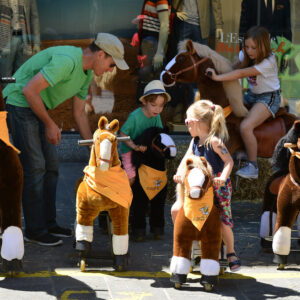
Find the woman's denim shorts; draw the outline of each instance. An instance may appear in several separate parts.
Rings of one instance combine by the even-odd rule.
[[[269,110],[274,118],[276,113],[279,109],[281,101],[280,91],[278,90],[277,90],[273,92],[268,92],[260,94],[255,94],[250,91],[245,95],[244,96],[244,103],[249,105],[252,106],[257,103],[263,103]]]

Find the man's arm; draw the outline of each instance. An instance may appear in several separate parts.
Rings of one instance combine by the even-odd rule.
[[[47,111],[43,101],[40,95],[41,91],[47,88],[49,84],[44,77],[41,72],[37,73],[25,86],[22,91],[26,99],[29,104],[31,109],[38,118],[42,121],[45,126],[45,133],[47,141],[52,144],[58,145],[61,138],[61,133],[56,123],[52,120]]]
[[[93,137],[90,127],[88,118],[86,113],[85,112],[85,101],[74,95],[73,100],[73,105],[72,110],[74,119],[78,128],[80,134],[83,139],[92,139]]]

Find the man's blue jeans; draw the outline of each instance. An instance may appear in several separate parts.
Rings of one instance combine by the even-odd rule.
[[[21,151],[20,158],[23,167],[24,177],[24,182],[22,202],[23,206],[23,212],[25,223],[25,236],[29,238],[36,238],[48,232],[48,229],[56,226],[56,190],[58,178],[58,159],[56,150],[56,146],[51,144],[46,141],[44,124],[40,121],[30,108],[26,108],[9,105],[7,103],[6,107],[8,112],[8,126],[13,139],[14,145]]]

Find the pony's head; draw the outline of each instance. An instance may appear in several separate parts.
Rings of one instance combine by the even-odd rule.
[[[144,131],[141,135],[134,140],[135,144],[147,146],[147,149],[145,153],[138,152],[134,151],[132,160],[134,165],[138,168],[141,164],[145,163],[151,167],[151,164],[155,168],[157,167],[157,163],[160,167],[164,167],[164,164],[160,164],[166,159],[170,159],[175,157],[177,152],[175,144],[171,136],[166,133],[164,129],[157,127],[150,127]]]
[[[185,187],[187,195],[189,195],[190,198],[197,199],[201,198],[206,192],[208,188],[212,185],[212,171],[211,167],[208,163],[204,157],[194,156],[196,155],[190,155],[186,161],[186,167],[187,171],[185,177]]]
[[[186,50],[182,51],[173,58],[167,65],[162,73],[160,78],[164,85],[168,87],[173,86],[177,82],[182,82],[187,83],[196,82],[201,76],[205,76],[205,71],[208,66],[212,67],[213,65],[211,60],[207,57],[200,57],[196,52],[194,48],[193,43],[190,39],[186,43]]]
[[[211,101],[224,107],[230,104],[232,111],[236,116],[243,117],[247,114],[247,110],[243,103],[242,88],[238,80],[229,81],[221,83],[211,80],[207,75],[205,70],[209,67],[213,68],[220,74],[230,72],[232,69],[231,62],[227,59],[205,45],[193,42],[190,40],[186,40],[179,43],[179,54],[172,59],[167,65],[160,78],[166,87],[172,87],[177,82],[184,82],[186,83],[197,82],[201,97],[211,100]]]
[[[106,117],[102,116],[99,120],[98,125],[98,129],[94,133],[93,138],[93,142],[94,142],[92,147],[89,165],[99,167],[102,171],[106,171],[112,166],[120,164],[117,149],[117,144],[116,133],[119,128],[119,121],[116,119],[109,123]]]
[[[289,162],[289,171],[293,179],[299,184],[300,184],[300,120],[298,120],[294,122],[294,124],[293,128],[295,135],[295,142],[293,143],[289,142],[284,144],[284,147],[289,149],[290,155],[291,156]]]

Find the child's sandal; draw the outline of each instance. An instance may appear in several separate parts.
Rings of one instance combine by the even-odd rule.
[[[231,272],[235,272],[241,269],[241,263],[240,259],[237,259],[233,261],[228,263],[229,265],[229,269],[230,267]],[[228,253],[227,256],[227,260],[230,257],[236,257],[238,256],[234,253]],[[238,266],[239,267],[237,267],[234,266]],[[235,268],[234,268],[232,267],[236,267]]]

